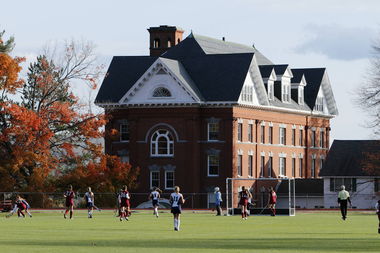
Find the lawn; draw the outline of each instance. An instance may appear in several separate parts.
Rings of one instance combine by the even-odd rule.
[[[220,253],[227,252],[343,252],[380,252],[380,236],[377,232],[377,216],[372,213],[350,212],[347,221],[341,221],[338,212],[298,212],[295,217],[281,216],[274,217],[266,216],[251,216],[245,221],[238,216],[222,217],[216,217],[210,212],[204,212],[194,213],[186,210],[181,217],[181,231],[177,232],[173,230],[172,216],[165,210],[158,219],[153,216],[150,211],[139,211],[133,214],[129,221],[120,222],[111,211],[94,212],[94,219],[88,219],[85,211],[76,211],[74,220],[65,220],[60,212],[54,211],[39,213],[35,210],[33,218],[20,219],[15,215],[5,220],[5,214],[0,214],[0,228],[2,232],[0,239],[0,252],[54,253],[67,252],[77,253],[82,252],[100,252],[104,253],[123,252],[152,252],[156,253],[165,252],[216,252]]]

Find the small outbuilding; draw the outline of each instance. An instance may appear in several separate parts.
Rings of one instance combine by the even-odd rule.
[[[325,208],[334,208],[338,207],[337,196],[341,186],[345,185],[346,190],[350,193],[352,203],[354,208],[365,209],[373,209],[377,201],[380,197],[380,140],[334,140],[325,162],[320,172],[319,176],[323,178],[324,186],[324,204]]]

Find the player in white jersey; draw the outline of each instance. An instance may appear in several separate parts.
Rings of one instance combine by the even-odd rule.
[[[94,194],[91,190],[91,187],[88,187],[88,191],[85,193],[84,197],[86,202],[86,206],[88,209],[88,218],[92,218],[93,216],[92,217],[94,205]]]
[[[158,218],[159,214],[158,216],[158,212],[159,200],[161,191],[158,187],[154,187],[152,192],[150,193],[149,198],[150,199],[152,200],[152,205],[154,209],[154,210],[153,214]]]
[[[171,213],[173,213],[174,219],[174,229],[175,231],[179,231],[180,227],[180,223],[181,205],[182,205],[186,202],[185,201],[182,194],[180,192],[180,188],[177,186],[175,186],[173,194],[172,192],[170,198],[171,209]]]

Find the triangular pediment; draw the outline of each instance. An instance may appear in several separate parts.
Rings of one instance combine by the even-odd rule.
[[[161,104],[194,103],[198,103],[202,101],[202,97],[188,74],[179,61],[162,58],[158,58],[152,65],[126,93],[119,101],[120,104]]]

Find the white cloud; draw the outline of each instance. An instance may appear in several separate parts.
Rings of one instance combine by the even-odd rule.
[[[305,27],[305,32],[308,37],[307,39],[295,48],[295,52],[303,54],[308,53],[315,53],[324,55],[331,59],[344,60],[352,60],[368,58],[371,50],[371,43],[374,37],[375,33],[373,30],[365,27],[343,27],[339,25],[322,25],[310,24]]]

